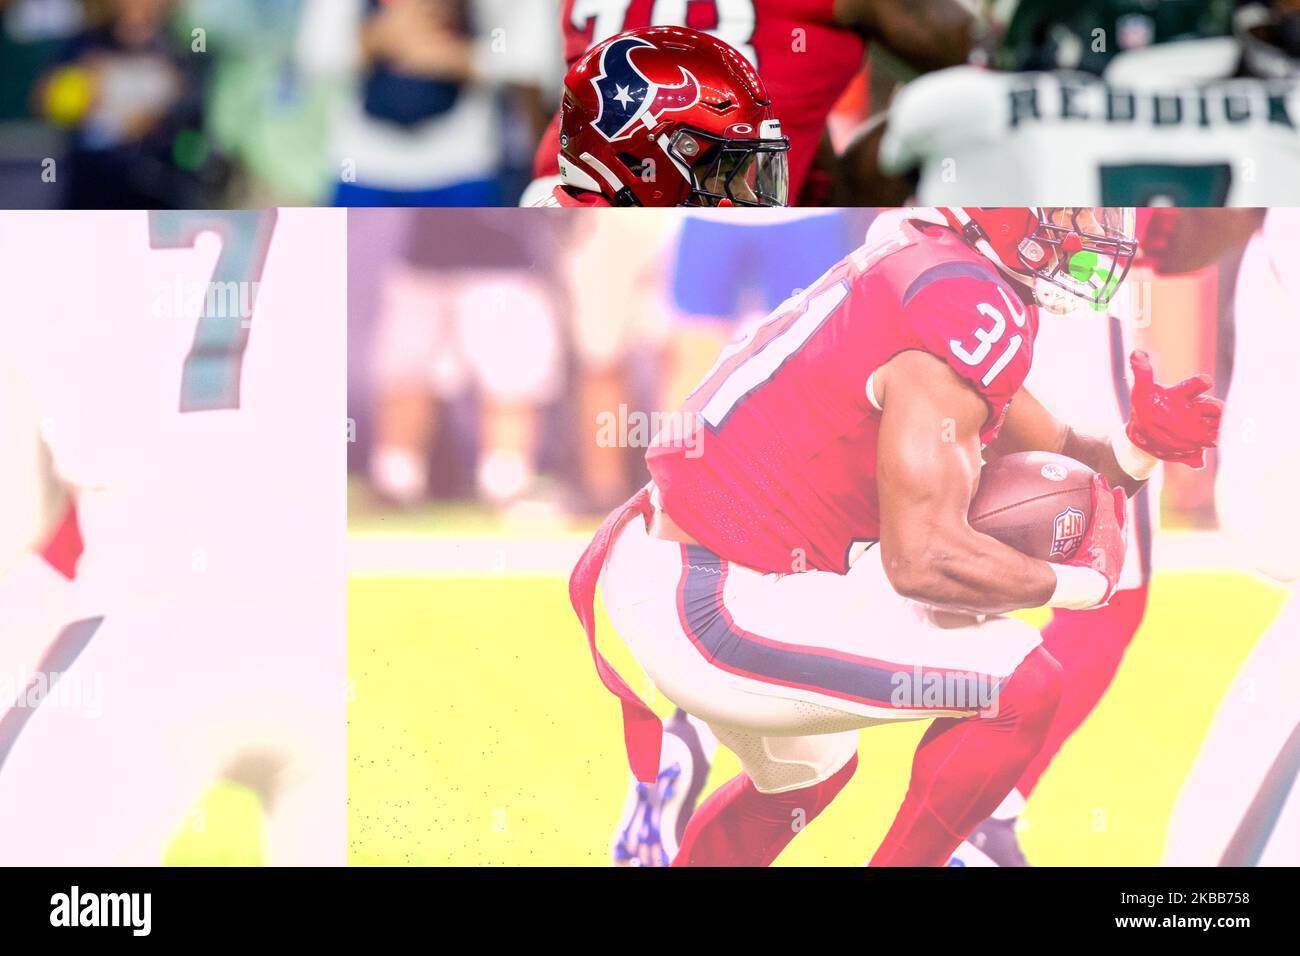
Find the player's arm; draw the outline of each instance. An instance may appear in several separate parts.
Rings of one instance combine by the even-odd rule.
[[[1155,384],[1151,364],[1145,352],[1137,351],[1129,357],[1134,374],[1129,422],[1109,438],[1085,435],[1062,423],[1022,387],[1010,402],[1005,423],[997,439],[985,451],[989,458],[1021,451],[1040,450],[1056,452],[1078,460],[1104,476],[1113,487],[1123,488],[1130,496],[1140,489],[1160,461],[1184,463],[1193,468],[1203,467],[1205,450],[1216,446],[1223,405],[1221,401],[1206,394],[1213,384],[1207,374],[1195,375],[1171,387]]]
[[[1009,404],[1006,419],[996,440],[985,449],[985,458],[990,460],[1010,454],[1027,451],[1044,451],[1062,454],[1081,462],[1105,477],[1110,486],[1122,488],[1130,498],[1146,483],[1149,472],[1144,473],[1141,478],[1134,477],[1121,466],[1110,440],[1079,432],[1057,418],[1030,393],[1022,387]]]
[[[985,399],[938,357],[916,350],[902,352],[876,371],[872,379],[882,415],[878,448],[877,479],[881,518],[880,543],[885,571],[897,593],[924,603],[978,612],[996,613],[1048,604],[1078,584],[1078,573],[1093,576],[1082,585],[1091,594],[1070,597],[1068,606],[1087,606],[1102,600],[1108,588],[1101,574],[1075,567],[1064,573],[1075,581],[1062,588],[1060,568],[1027,556],[970,527],[967,517],[981,467],[980,432],[990,413]]]
[[[829,204],[840,205],[831,201],[838,158],[835,152],[829,129],[824,128],[812,163],[805,177],[804,183],[798,196],[792,197],[793,204],[799,206],[825,206]]]
[[[1249,208],[1199,208],[1191,209],[1157,208],[1146,211],[1145,217],[1139,217],[1141,256],[1159,274],[1183,274],[1195,271],[1217,262],[1232,250],[1241,248],[1260,227],[1266,210]]]
[[[854,134],[849,144],[836,161],[831,199],[833,205],[842,206],[860,205],[907,206],[916,191],[919,173],[914,170],[896,175],[886,173],[881,167],[879,159],[881,142],[885,134],[888,113],[879,113],[867,120]]]
[[[970,4],[961,0],[834,0],[834,18],[837,23],[875,41],[909,67],[920,73],[966,63],[973,43],[974,15]]]
[[[914,3],[885,0],[838,0],[836,10],[843,23],[878,42],[871,50],[871,90],[874,114],[855,132],[835,163],[832,203],[836,205],[907,205],[916,191],[919,174],[913,162],[892,170],[881,159],[882,142],[886,134],[888,114],[881,106],[890,100],[898,85],[914,78],[916,74],[967,63],[973,42],[972,15],[963,3],[952,0],[924,0]],[[923,115],[932,112],[922,107]]]

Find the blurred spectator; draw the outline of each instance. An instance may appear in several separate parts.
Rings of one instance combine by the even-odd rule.
[[[222,204],[235,208],[293,204],[321,205],[330,202],[334,172],[326,153],[330,101],[328,86],[309,83],[296,59],[296,32],[305,0],[184,0],[180,17],[186,27],[203,29],[207,53],[212,62],[206,125],[215,148],[232,162],[233,174]]]
[[[428,492],[430,456],[440,402],[451,402],[473,391],[481,406],[477,490],[488,503],[506,505],[531,493],[536,472],[540,410],[558,397],[564,372],[555,285],[558,218],[546,211],[521,231],[510,210],[465,209],[438,213],[411,211],[406,218],[404,234],[387,237],[405,250],[386,275],[375,349],[376,437],[369,464],[372,487],[386,500],[407,506],[422,501]]]
[[[307,0],[299,41],[302,65],[315,77],[345,90],[334,123],[330,152],[338,178],[334,199],[336,205],[376,206],[496,205],[518,197],[502,195],[498,179],[510,163],[509,148],[518,137],[519,112],[501,99],[507,89],[523,88],[532,101],[557,82],[555,12],[547,3],[512,3],[500,0]],[[536,138],[533,128],[525,141]]]
[[[192,54],[170,31],[174,0],[110,0],[92,5],[87,27],[68,43],[55,66],[41,79],[36,92],[44,116],[74,130],[67,160],[67,205],[77,208],[183,208],[199,205],[202,177],[211,174],[210,155],[203,132],[203,103],[206,60]]]
[[[603,445],[593,439],[600,416],[616,411],[621,404],[644,407],[636,398],[639,390],[646,403],[659,403],[658,387],[637,390],[638,359],[659,371],[671,323],[665,290],[680,216],[673,209],[566,209],[574,225],[571,238],[561,262],[569,292],[571,329],[576,360],[578,443],[584,509],[601,515],[620,503],[646,478],[641,460],[643,449],[634,451],[636,471],[629,474],[627,448]]]

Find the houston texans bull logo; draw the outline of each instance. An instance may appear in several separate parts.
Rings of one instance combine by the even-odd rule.
[[[673,86],[665,86],[652,81],[636,67],[631,58],[632,52],[638,48],[656,49],[652,43],[637,37],[628,37],[611,43],[603,52],[601,58],[601,74],[592,80],[600,99],[600,106],[593,126],[606,140],[613,141],[629,137],[635,125],[643,121],[656,122],[663,113],[688,109],[700,100],[700,84],[691,72],[680,66],[681,82]]]

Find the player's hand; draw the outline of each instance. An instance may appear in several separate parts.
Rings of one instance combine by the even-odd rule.
[[[1132,394],[1132,412],[1125,432],[1134,445],[1153,456],[1167,462],[1180,462],[1198,470],[1205,465],[1204,451],[1217,445],[1223,402],[1205,393],[1213,385],[1209,375],[1198,374],[1170,387],[1155,383],[1149,357],[1144,351],[1135,351],[1129,356],[1135,379]]]
[[[1092,518],[1076,553],[1066,564],[1095,570],[1105,577],[1108,585],[1105,594],[1095,607],[1105,605],[1117,587],[1127,550],[1127,538],[1125,525],[1126,497],[1122,489],[1112,488],[1103,476],[1098,474],[1093,476],[1092,491]]]

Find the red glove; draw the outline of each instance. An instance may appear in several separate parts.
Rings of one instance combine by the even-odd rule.
[[[1155,384],[1149,357],[1144,351],[1134,351],[1130,357],[1134,378],[1131,400],[1131,415],[1125,432],[1132,443],[1150,455],[1168,462],[1180,462],[1197,469],[1205,466],[1204,451],[1217,445],[1223,402],[1204,393],[1213,385],[1210,376],[1203,374],[1195,375],[1173,386]]]
[[[1092,519],[1073,558],[1063,563],[1071,566],[1089,568],[1102,574],[1109,583],[1103,598],[1094,606],[1106,605],[1118,584],[1127,550],[1127,539],[1125,526],[1126,498],[1123,489],[1112,489],[1104,477],[1097,473],[1092,480]]]

